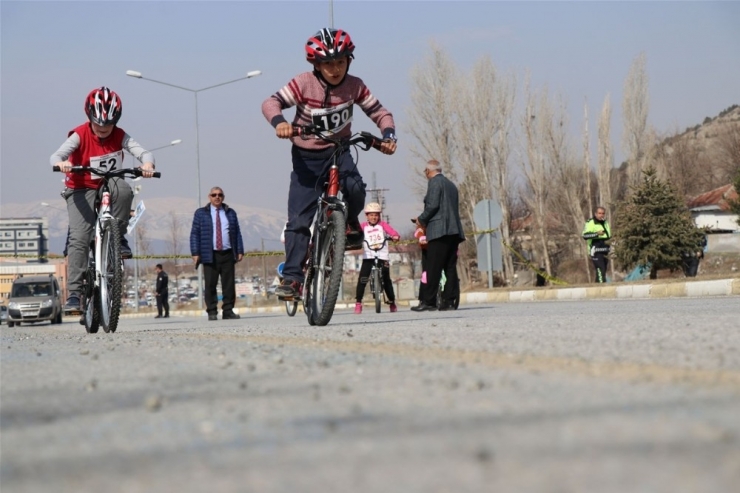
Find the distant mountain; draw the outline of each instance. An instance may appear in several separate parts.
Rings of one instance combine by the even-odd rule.
[[[143,197],[146,210],[137,226],[146,228],[146,235],[150,241],[150,250],[152,254],[172,253],[171,239],[173,228],[173,218],[177,223],[179,240],[182,245],[179,249],[181,253],[189,253],[189,235],[194,211],[196,207],[194,200],[177,197],[163,198],[150,198]],[[239,217],[242,234],[246,250],[260,249],[263,237],[265,241],[265,249],[271,251],[283,249],[279,240],[287,213],[273,210],[247,206],[232,202],[227,202],[229,206],[235,209]],[[0,217],[5,218],[47,217],[49,221],[50,251],[54,253],[61,253],[64,247],[68,225],[68,220],[65,202],[59,198],[47,200],[48,206],[43,206],[40,202],[24,203],[9,203],[0,205]],[[134,207],[140,200],[136,197]]]

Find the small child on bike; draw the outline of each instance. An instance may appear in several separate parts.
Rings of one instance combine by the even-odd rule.
[[[384,291],[390,304],[390,312],[396,312],[397,310],[392,282],[390,278],[389,259],[389,249],[386,239],[386,234],[393,241],[399,241],[400,235],[387,223],[380,220],[382,209],[380,204],[374,202],[366,205],[365,210],[367,221],[362,223],[361,227],[364,234],[364,255],[356,290],[356,302],[354,314],[362,314],[362,301],[365,289],[373,266],[377,248],[382,245],[381,249],[377,250],[377,255],[382,261],[381,277]]]
[[[325,27],[309,38],[305,46],[306,60],[313,65],[313,71],[300,74],[262,103],[262,114],[275,129],[277,137],[291,140],[293,145],[291,151],[293,167],[288,198],[288,223],[285,233],[285,245],[286,257],[283,280],[275,293],[280,297],[292,297],[297,294],[304,279],[303,264],[310,241],[310,228],[317,206],[317,200],[321,193],[321,173],[334,151],[334,146],[316,137],[307,139],[293,136],[293,126],[283,117],[283,110],[297,106],[293,122],[297,125],[315,125],[328,135],[343,138],[352,136],[351,125],[355,103],[376,124],[382,133],[381,152],[390,155],[396,151],[395,123],[392,114],[382,106],[361,79],[348,74],[355,47],[347,31]],[[362,236],[358,217],[365,203],[365,184],[349,151],[340,156],[340,184],[343,197],[348,205],[346,250],[359,248],[362,244]]]
[[[148,178],[153,176],[155,164],[153,155],[142,147],[117,125],[122,113],[122,103],[120,97],[107,87],[101,87],[90,92],[85,100],[84,111],[89,120],[68,133],[68,138],[50,158],[51,166],[58,166],[65,174],[65,188],[61,194],[67,203],[69,223],[67,252],[68,258],[67,288],[68,294],[64,310],[80,310],[80,295],[84,274],[87,268],[90,243],[93,236],[96,218],[95,203],[98,189],[103,181],[90,173],[74,173],[70,171],[72,166],[92,167],[110,169],[123,169],[124,149],[142,163],[143,177]],[[113,178],[108,181],[111,194],[111,214],[120,221],[122,231],[126,232],[133,196],[131,188],[123,178]],[[121,237],[121,254],[123,258],[131,258],[131,250],[126,239]]]

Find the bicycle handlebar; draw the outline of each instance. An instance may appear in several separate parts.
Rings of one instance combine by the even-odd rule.
[[[144,171],[140,168],[126,168],[101,171],[96,168],[92,168],[88,166],[72,166],[69,172],[76,173],[89,172],[95,175],[106,178],[132,176],[133,177],[142,177]],[[52,172],[61,172],[61,168],[55,164],[52,168]],[[161,178],[161,172],[153,172],[153,178]]]
[[[383,249],[390,239],[392,242],[394,238],[386,234],[384,237],[384,241],[382,242],[378,248],[372,248],[372,247],[368,241],[369,240],[363,239],[364,243],[368,245],[368,248],[373,251],[377,252]]]
[[[305,140],[309,136],[316,136],[322,140],[333,144],[338,147],[344,144],[348,146],[355,145],[366,151],[371,147],[379,151],[384,140],[375,136],[368,132],[360,132],[351,136],[348,140],[344,140],[334,139],[325,135],[323,129],[315,125],[301,125],[293,124],[293,137],[300,137]]]

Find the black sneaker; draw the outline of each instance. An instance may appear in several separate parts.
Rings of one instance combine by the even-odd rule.
[[[299,296],[300,292],[301,284],[296,281],[292,281],[284,279],[278,287],[276,288],[275,293],[279,299],[291,299]]]
[[[360,222],[356,220],[348,222],[346,232],[346,237],[345,250],[353,250],[362,249],[363,247],[364,234],[361,228]]]
[[[64,310],[71,311],[77,311],[81,309],[81,304],[79,295],[76,293],[71,293],[68,297],[64,306]]]
[[[124,259],[131,259],[133,255],[132,256],[132,251],[130,247],[126,238],[122,236],[121,240],[120,249],[121,258]]]

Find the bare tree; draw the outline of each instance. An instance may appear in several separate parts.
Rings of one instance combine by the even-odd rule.
[[[732,182],[740,173],[740,123],[730,125],[719,135],[716,149],[717,155],[717,167],[721,174],[720,179],[720,183],[724,184]]]
[[[179,300],[179,260],[178,256],[184,243],[183,235],[184,233],[184,228],[176,212],[170,211],[168,219],[168,225],[169,229],[168,234],[168,242],[170,249],[174,266],[176,281],[176,294]]]
[[[548,204],[550,185],[549,181],[550,177],[547,160],[545,154],[547,125],[552,119],[552,115],[546,88],[538,95],[531,90],[528,77],[525,86],[526,103],[524,115],[521,122],[523,134],[526,158],[521,161],[522,170],[525,176],[531,195],[523,197],[534,217],[535,225],[534,229],[539,243],[539,248],[536,247],[537,242],[533,241],[533,245],[541,264],[543,263],[547,274],[552,276],[552,268],[548,248],[549,238],[546,225],[548,218]]]
[[[426,189],[426,184],[419,173],[420,163],[425,163],[430,159],[436,159],[443,165],[446,175],[456,183],[456,171],[454,166],[455,132],[455,118],[454,103],[456,99],[452,88],[458,70],[448,55],[437,44],[431,43],[431,56],[411,69],[411,98],[412,104],[408,111],[410,132],[415,141],[410,146],[411,155],[420,162],[409,163],[416,178],[412,186],[418,195],[423,196]]]
[[[591,183],[591,157],[590,142],[589,123],[588,104],[586,100],[584,103],[584,120],[583,143],[583,158],[584,178],[588,200],[588,211],[593,211],[593,201]]]
[[[136,251],[137,249],[136,255],[146,259],[139,259],[139,271],[141,272],[143,268],[145,278],[148,274],[149,266],[149,260],[146,258],[152,255],[151,246],[151,240],[149,234],[149,220],[146,214],[143,214],[139,219],[136,226],[133,231],[135,239]]]
[[[508,171],[513,108],[515,101],[515,78],[511,76],[499,77],[491,59],[486,57],[479,60],[474,67],[471,76],[464,76],[458,79],[459,88],[459,100],[457,122],[457,154],[463,176],[460,185],[461,199],[461,211],[465,225],[473,226],[473,211],[476,204],[482,200],[491,198],[500,204],[503,218],[501,223],[502,237],[508,245],[509,239],[509,219],[508,196],[510,183]],[[510,253],[507,249],[504,253],[504,268],[509,279],[513,274],[513,264]],[[471,241],[466,248],[467,257],[475,255],[475,245]],[[470,264],[465,263],[465,269]]]
[[[648,79],[646,68],[646,56],[644,52],[639,54],[633,62],[624,84],[624,90],[622,106],[623,114],[623,144],[628,158],[627,181],[628,186],[633,187],[640,183],[642,166],[642,160],[646,150],[646,138],[647,120],[649,108]]]
[[[551,118],[548,122],[540,122],[546,127],[545,138],[546,145],[545,152],[552,177],[550,197],[551,205],[550,210],[559,219],[558,223],[562,229],[562,235],[566,240],[563,245],[568,245],[567,250],[560,249],[565,253],[572,254],[574,247],[580,252],[580,241],[576,242],[573,248],[570,240],[579,238],[584,222],[584,204],[588,204],[589,200],[584,194],[590,187],[590,169],[584,175],[583,166],[579,166],[575,157],[575,153],[568,140],[568,129],[567,108],[563,98],[559,97],[556,106],[549,111]],[[588,259],[584,258],[586,271],[588,273]]]
[[[607,216],[611,222],[611,205],[613,201],[612,190],[613,150],[612,149],[610,132],[611,118],[612,113],[610,99],[610,95],[607,94],[603,103],[598,128],[598,170],[597,177],[599,193],[599,205],[606,208]],[[593,206],[588,211],[593,212]]]

